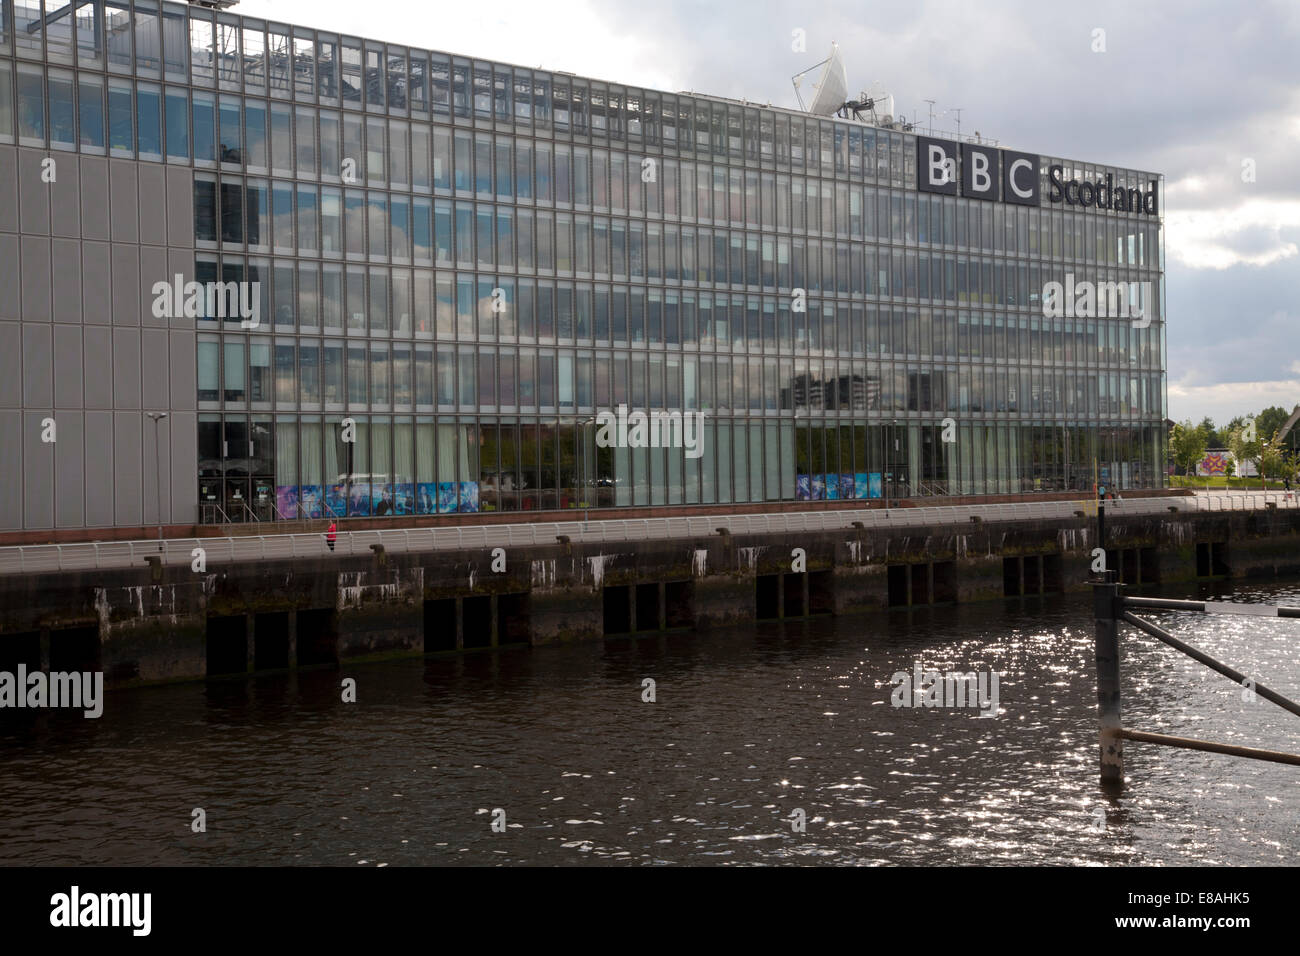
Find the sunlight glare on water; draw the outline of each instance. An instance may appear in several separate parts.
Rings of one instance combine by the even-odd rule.
[[[1133,743],[1127,745],[1128,790],[1113,804],[1097,787],[1097,730],[1090,598],[1074,595],[588,643],[399,661],[112,693],[102,719],[10,712],[0,723],[0,862],[34,864],[746,864],[1248,864],[1293,862],[1300,839],[1300,787],[1295,767]],[[1122,630],[1125,726],[1296,752],[1300,721],[1146,637]],[[1155,612],[1162,625],[1290,698],[1300,697],[1300,621]],[[918,666],[999,674],[999,711],[891,706],[892,675]],[[1295,586],[1240,590],[1232,599],[1300,604]],[[341,677],[357,679],[357,704],[340,702]],[[191,811],[206,810],[207,833],[190,832]],[[642,680],[656,681],[656,700],[642,702]],[[505,811],[505,833],[491,830],[496,809]]]

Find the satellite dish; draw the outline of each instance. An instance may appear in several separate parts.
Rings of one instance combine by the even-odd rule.
[[[832,116],[843,104],[847,97],[847,73],[837,45],[833,43],[830,57],[825,61],[822,72],[815,86],[816,93],[808,109],[810,113],[823,116]]]

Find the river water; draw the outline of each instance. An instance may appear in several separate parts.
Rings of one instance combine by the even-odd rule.
[[[111,693],[102,718],[11,710],[0,718],[0,864],[813,864],[1294,864],[1300,845],[1300,770],[1294,767],[1141,744],[1127,744],[1128,790],[1114,803],[1098,789],[1091,598],[1080,595],[622,639],[569,646],[484,652]],[[1127,627],[1122,631],[1125,724],[1130,727],[1300,752],[1300,720]],[[1300,698],[1300,620],[1152,613],[1175,633],[1287,696]],[[982,717],[979,708],[893,707],[891,675],[923,668],[998,673],[998,715]],[[1300,585],[1239,588],[1230,600],[1298,604]],[[356,703],[343,703],[340,682],[356,679]],[[197,808],[206,815],[206,833],[191,830]]]

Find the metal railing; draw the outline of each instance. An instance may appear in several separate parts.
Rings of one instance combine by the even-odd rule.
[[[1123,595],[1114,571],[1106,571],[1094,584],[1095,646],[1099,715],[1100,780],[1103,787],[1116,792],[1124,786],[1124,740],[1149,743],[1300,766],[1300,755],[1132,729],[1122,726],[1121,710],[1119,623],[1124,622],[1149,635],[1291,713],[1300,716],[1300,705],[1179,639],[1154,623],[1138,616],[1134,610],[1159,609],[1205,613],[1300,618],[1300,608],[1292,607],[1130,597]]]
[[[1277,508],[1295,508],[1300,506],[1295,492],[1271,491],[1248,492],[1239,491],[1199,492],[1195,496],[1197,511],[1239,511],[1263,509],[1271,505]]]
[[[659,539],[708,537],[724,526],[734,536],[847,529],[858,521],[866,528],[922,526],[969,526],[972,517],[991,522],[1072,518],[1076,512],[1095,513],[1095,500],[1060,501],[834,510],[626,519],[617,518],[444,527],[337,532],[335,554],[367,554],[373,543],[393,552],[477,549],[554,543],[558,535],[567,535],[572,542],[627,543]],[[24,573],[137,565],[146,557],[161,557],[164,564],[189,564],[195,548],[202,548],[208,563],[329,555],[323,532],[275,533],[275,523],[261,522],[267,533],[217,537],[158,539],[0,547],[0,573]],[[1184,511],[1209,510],[1199,496],[1119,499],[1106,504],[1111,515],[1159,514],[1173,508]]]

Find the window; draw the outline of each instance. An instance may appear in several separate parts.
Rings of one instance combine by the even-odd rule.
[[[168,4],[163,7],[162,18],[162,38],[165,57],[164,66],[168,78],[183,81],[187,80],[187,69],[189,58],[189,52],[185,10]]]
[[[102,60],[104,45],[102,4],[85,3],[76,6],[76,27],[78,62],[84,66],[93,66],[102,69],[103,65]],[[208,22],[209,36],[208,46],[210,51],[211,42],[210,37],[211,24]],[[0,34],[4,27],[0,24]]]
[[[292,56],[295,90],[297,97],[301,100],[311,100],[315,94],[315,45],[310,35],[304,36],[296,30],[292,42]]]
[[[271,209],[274,234],[274,247],[277,251],[292,252],[294,248],[293,199],[293,185],[286,183],[277,182],[272,184],[272,204]]]
[[[76,128],[73,93],[73,81],[71,72],[50,69],[48,78],[50,137],[51,146],[74,149],[76,144]]]
[[[250,169],[264,172],[268,169],[267,144],[267,109],[264,101],[247,100],[245,105],[244,118],[244,127],[246,143],[246,154],[243,158]],[[239,162],[240,158],[236,156],[228,159],[223,155],[223,161]]]
[[[297,188],[298,251],[303,254],[314,253],[318,248],[317,215],[317,187],[299,184]]]
[[[161,44],[156,0],[135,0],[135,32],[136,72],[156,76],[160,68],[160,52]]]
[[[12,89],[13,83],[11,65],[7,62],[0,61],[0,142],[11,142],[14,134],[14,118],[12,104]]]
[[[161,98],[159,87],[140,83],[137,88],[136,102],[138,151],[141,159],[162,160]]]
[[[222,96],[220,100],[219,113],[219,154],[221,162],[239,165],[243,162],[240,100],[236,97]]]
[[[169,86],[166,91],[165,103],[166,113],[166,142],[168,159],[188,159],[190,154],[189,137],[189,125],[190,113],[187,90]]]
[[[219,382],[220,344],[216,336],[204,336],[199,338],[197,350],[198,388],[197,397],[198,401],[220,401]]]
[[[369,118],[366,122],[366,170],[368,182],[373,185],[383,185],[386,181],[387,170],[386,159],[386,124],[381,120]]]
[[[432,160],[433,180],[433,185],[435,189],[447,190],[451,188],[452,165],[451,160],[451,134],[446,130],[439,127],[433,129],[433,156]]]
[[[343,251],[343,199],[338,190],[327,186],[321,188],[321,251],[328,255],[340,256]]]
[[[274,350],[275,372],[275,390],[276,402],[282,406],[294,406],[297,400],[296,377],[296,347],[291,341],[277,340]]]
[[[290,108],[286,105],[272,104],[270,108],[270,142],[273,171],[278,174],[293,175],[293,144],[292,125]]]
[[[296,164],[297,176],[305,178],[315,178],[317,174],[316,135],[316,110],[299,106],[296,110],[296,120],[295,139],[297,147],[296,152]]]
[[[216,242],[216,182],[196,179],[194,184],[195,240]]]
[[[388,153],[389,159],[388,182],[393,185],[401,187],[409,186],[411,181],[408,151],[409,131],[409,125],[394,120],[390,125],[389,132],[389,146]]]
[[[44,79],[40,68],[18,64],[17,71],[18,132],[21,141],[27,141],[28,145],[44,146],[45,142],[45,122]]]
[[[271,403],[273,380],[272,375],[272,349],[269,338],[255,337],[249,345],[249,397],[251,401],[261,403]]]
[[[214,98],[212,94],[195,91],[193,95],[192,111],[193,125],[193,153],[195,160],[211,162],[216,159],[216,140],[214,135],[216,114]],[[85,121],[83,108],[83,126]]]
[[[343,404],[345,391],[343,387],[344,373],[343,345],[339,342],[326,340],[323,351],[324,358],[322,382],[322,390],[323,400],[328,404]]]
[[[319,328],[320,302],[317,288],[319,268],[315,263],[300,262],[298,268],[298,303],[297,314],[299,329],[314,330]]]
[[[265,37],[262,26],[258,21],[245,20],[243,30],[243,61],[244,83],[246,88],[264,93],[266,74],[265,47]]]
[[[243,402],[245,398],[245,347],[243,339],[233,341],[228,340],[223,343],[224,361],[223,376],[224,396],[226,402]]]
[[[366,368],[367,351],[364,345],[349,344],[347,348],[347,392],[349,405],[365,406],[367,397]]]

